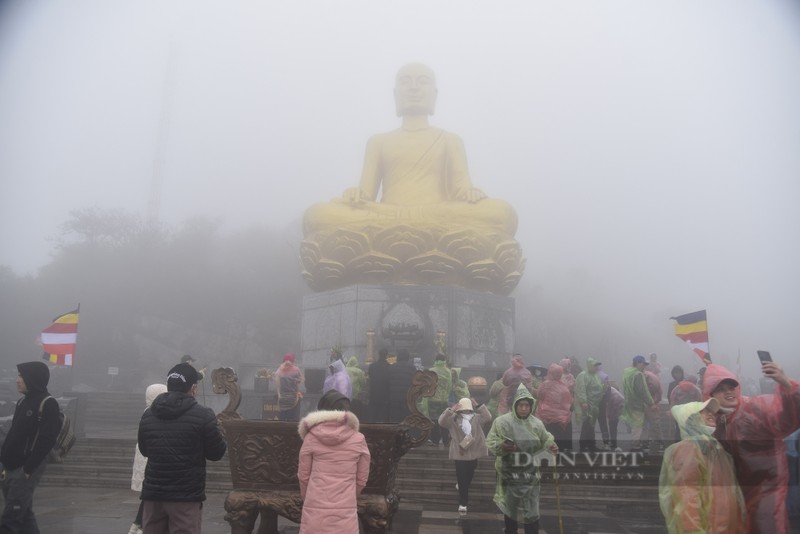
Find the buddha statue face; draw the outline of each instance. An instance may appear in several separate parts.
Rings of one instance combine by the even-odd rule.
[[[401,67],[396,76],[394,92],[397,116],[415,115],[433,115],[437,92],[435,76],[430,68],[422,64],[410,64]]]

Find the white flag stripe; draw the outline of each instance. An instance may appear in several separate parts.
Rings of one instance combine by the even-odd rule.
[[[77,333],[50,333],[42,332],[41,336],[41,340],[42,344],[48,345],[69,344],[76,344],[77,340]]]
[[[694,343],[690,342],[692,341],[687,341],[687,344],[693,349],[701,349],[703,352],[708,353],[708,349],[709,347],[708,342]]]

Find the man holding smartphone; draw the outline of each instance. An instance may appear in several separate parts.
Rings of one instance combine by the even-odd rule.
[[[717,427],[714,435],[733,457],[736,468],[737,478],[745,498],[747,509],[747,532],[755,534],[782,534],[790,532],[786,504],[789,474],[784,438],[800,427],[800,383],[788,378],[780,366],[772,362],[762,362],[762,373],[776,382],[775,395],[742,396],[738,381],[733,373],[721,366],[712,364],[707,367],[703,382],[704,400],[713,397],[719,401],[721,408]]]

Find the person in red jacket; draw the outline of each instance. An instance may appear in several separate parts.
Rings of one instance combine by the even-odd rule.
[[[787,377],[779,365],[771,362],[762,364],[762,373],[776,382],[775,394],[746,397],[741,395],[739,383],[734,374],[722,366],[712,364],[707,367],[703,382],[703,394],[705,399],[712,397],[719,401],[722,412],[714,435],[732,456],[736,467],[737,478],[745,498],[747,510],[747,532],[754,534],[788,534],[789,528],[786,501],[789,476],[785,445],[783,439],[800,426],[800,383]]]

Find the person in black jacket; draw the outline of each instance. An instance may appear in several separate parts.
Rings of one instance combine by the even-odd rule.
[[[47,389],[50,375],[48,366],[39,360],[16,365],[19,375],[16,380],[17,391],[25,396],[18,401],[9,431],[0,451],[0,462],[4,466],[0,475],[5,504],[0,522],[0,533],[5,534],[29,532],[39,532],[32,508],[34,491],[45,469],[47,455],[54,445],[60,430],[59,406],[57,401],[51,397]]]
[[[403,421],[404,418],[410,414],[407,404],[407,393],[411,385],[416,369],[413,364],[409,361],[410,357],[409,352],[405,349],[400,349],[397,354],[397,362],[389,367],[388,384],[389,410],[389,421],[395,423]]]
[[[218,428],[216,419],[212,410],[197,403],[195,397],[197,390],[198,373],[189,363],[180,363],[171,369],[167,378],[168,391],[158,396],[144,413],[141,419],[138,432],[138,443],[140,451],[148,460],[140,498],[144,501],[143,530],[149,534],[166,534],[174,532],[201,533],[202,503],[205,499],[206,459],[215,461],[222,458],[226,451],[226,443]]]
[[[389,421],[389,397],[388,393],[389,381],[389,372],[391,365],[387,362],[388,351],[385,347],[379,350],[379,359],[368,367],[369,401],[369,407],[370,421],[374,423],[384,423]]]

